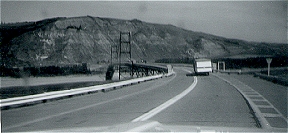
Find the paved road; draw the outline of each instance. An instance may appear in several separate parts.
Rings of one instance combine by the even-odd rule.
[[[262,126],[267,129],[267,128],[280,129],[278,128],[286,129],[286,133],[288,128],[287,107],[287,92],[288,88],[284,86],[279,85],[260,79],[256,78],[251,75],[234,75],[218,74],[214,76],[216,76],[221,79],[233,86],[242,94],[248,100],[254,111],[256,111],[257,116],[260,121]]]
[[[185,76],[188,72],[189,68],[175,68],[176,75],[169,77],[125,87],[105,93],[100,92],[92,94],[81,96],[25,107],[7,110],[2,110],[2,131],[31,131],[61,128],[84,127],[95,127],[106,126],[130,122],[136,118],[150,112],[154,109],[156,109],[162,104],[173,99],[180,94],[190,89],[186,96],[177,101],[173,104],[151,116],[148,120],[155,120],[165,124],[190,125],[217,126],[239,127],[256,128],[256,123],[244,99],[237,90],[225,82],[214,76],[199,76],[195,78],[192,76]],[[191,89],[191,84],[195,83],[197,79],[197,85]]]
[[[268,81],[258,78],[253,77],[253,75],[230,75],[234,78],[246,84],[251,87],[256,91],[259,93],[274,105],[287,119],[288,117],[287,113],[287,109],[288,97],[287,99],[288,94],[287,89],[288,91],[288,87],[272,83]]]
[[[212,76],[198,76],[198,83],[194,90],[182,99],[154,117],[152,119],[166,124],[173,125],[191,125],[212,126],[251,127],[256,127],[256,123],[251,114],[246,103],[241,95],[237,92],[235,88],[226,84],[221,80]]]

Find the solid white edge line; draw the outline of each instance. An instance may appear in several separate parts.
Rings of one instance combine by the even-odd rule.
[[[136,127],[125,132],[143,132],[147,129],[149,129],[158,125],[160,125],[160,123],[155,121],[154,121],[147,123],[138,127]]]
[[[247,100],[249,105],[250,105],[252,109],[255,113],[256,116],[260,123],[261,127],[266,129],[270,129],[272,128],[269,123],[265,118],[258,107],[257,106],[250,98],[241,91],[241,89],[236,86],[236,85],[229,81],[224,78],[214,74],[214,76],[215,76],[222,80],[226,82],[237,90],[238,90],[239,93]]]
[[[167,101],[159,106],[142,115],[138,117],[131,121],[134,122],[143,121],[147,120],[152,117],[159,113],[176,102],[182,98],[195,88],[196,85],[198,81],[197,82],[197,78],[198,77],[194,76],[194,82],[185,90],[179,94],[172,98]]]

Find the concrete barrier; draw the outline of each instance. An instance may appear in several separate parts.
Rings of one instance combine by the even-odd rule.
[[[174,74],[173,67],[173,66],[169,64],[168,66],[167,64],[168,73],[166,75],[167,77],[170,76]]]

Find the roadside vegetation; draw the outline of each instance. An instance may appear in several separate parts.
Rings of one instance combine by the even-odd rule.
[[[254,73],[254,77],[258,77],[265,80],[272,82],[276,84],[285,85],[283,86],[288,86],[288,67],[286,68],[271,70],[270,73],[269,77],[268,74],[267,69],[266,71],[262,71],[258,73]]]

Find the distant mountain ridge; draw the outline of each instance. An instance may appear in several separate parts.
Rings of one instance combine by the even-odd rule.
[[[35,22],[27,22],[1,25],[1,59],[2,65],[9,66],[22,66],[28,65],[32,66],[79,63],[86,63],[109,62],[110,58],[111,45],[115,45],[119,44],[119,36],[120,32],[131,32],[132,36],[132,58],[135,60],[146,60],[152,62],[159,59],[168,58],[203,57],[213,58],[246,54],[257,55],[287,56],[288,47],[287,44],[278,44],[251,42],[235,39],[229,39],[199,32],[190,31],[171,25],[156,24],[144,22],[136,19],[130,20],[125,20],[109,18],[104,18],[87,16],[81,17],[63,18],[65,17],[47,19]]]

